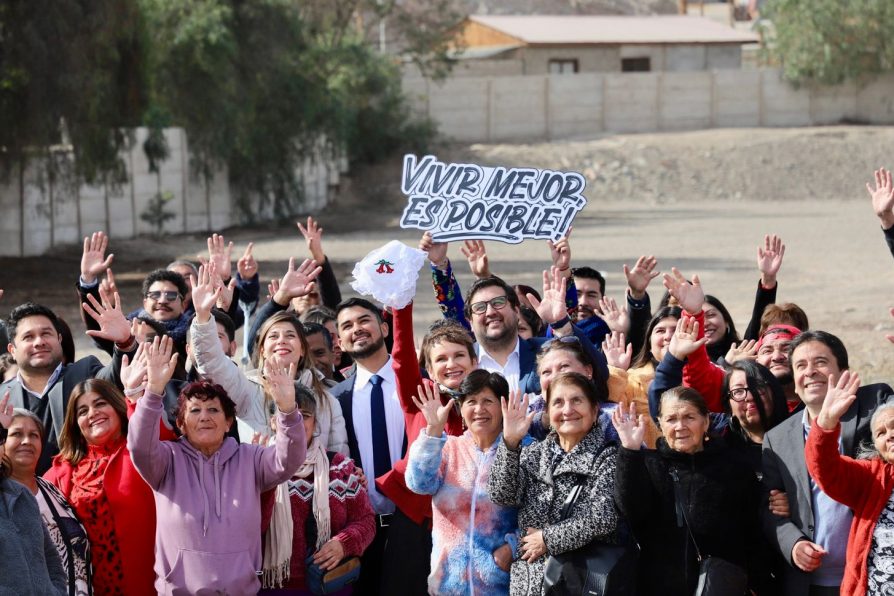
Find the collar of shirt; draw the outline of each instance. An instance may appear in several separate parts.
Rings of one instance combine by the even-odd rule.
[[[28,393],[40,399],[43,395],[45,395],[48,389],[51,388],[58,379],[61,374],[64,365],[60,363],[51,375],[42,391],[38,393],[29,389],[26,385],[20,371],[17,374],[17,378],[23,389]]]
[[[374,374],[379,375],[385,382],[393,384],[396,383],[392,366],[392,360],[390,355],[385,364],[377,371],[370,371],[358,363],[356,369],[355,390],[364,388]]]
[[[507,358],[505,365],[500,365],[485,349],[480,343],[476,343],[478,350],[479,368],[489,368],[485,366],[485,362],[494,368],[500,369],[504,369],[512,364],[513,360],[518,364],[519,360],[520,340],[517,338],[514,348]]]

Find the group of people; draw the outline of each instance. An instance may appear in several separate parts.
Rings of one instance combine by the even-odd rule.
[[[674,268],[662,275],[664,294],[654,310],[648,290],[659,275],[657,258],[645,255],[623,270],[627,283],[622,307],[606,295],[605,277],[591,266],[572,267],[571,238],[548,243],[551,262],[540,288],[510,284],[492,272],[484,242],[467,240],[460,248],[476,281],[462,294],[445,245],[424,234],[419,244],[429,260],[434,294],[443,314],[416,346],[412,305],[384,309],[361,296],[343,299],[316,221],[298,224],[310,254],[268,285],[268,300],[259,306],[259,271],[250,243],[233,271],[232,246],[215,233],[200,265],[181,260],[148,274],[142,285],[143,307],[125,314],[116,286],[107,236],[100,231],[85,239],[77,287],[86,331],[110,357],[105,365],[94,356],[76,359],[70,326],[47,306],[28,302],[12,309],[4,324],[8,340],[0,396],[0,594],[565,594],[566,556],[610,547],[630,553],[637,568],[627,573],[625,594],[688,596],[720,567],[727,595],[888,594],[894,588],[894,391],[887,384],[861,385],[839,337],[810,327],[806,313],[794,303],[775,303],[785,244],[769,235],[758,248],[758,281],[752,317],[741,337],[724,303]],[[867,190],[894,255],[894,182],[883,168]],[[236,363],[236,330],[244,325],[243,361]]]

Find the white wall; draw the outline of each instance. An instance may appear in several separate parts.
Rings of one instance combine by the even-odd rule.
[[[71,182],[73,166],[69,152],[55,152],[52,158],[58,163],[56,178],[50,178],[46,161],[32,159],[23,171],[12,168],[7,179],[0,179],[0,250],[0,256],[38,256],[54,246],[79,243],[85,235],[102,229],[113,238],[129,238],[154,232],[154,227],[140,218],[150,200],[159,192],[170,193],[173,198],[166,203],[166,210],[176,215],[165,224],[165,233],[217,231],[243,222],[243,215],[234,203],[225,169],[216,170],[208,183],[191,171],[187,139],[183,129],[172,128],[164,130],[171,156],[161,164],[160,176],[150,171],[142,146],[147,134],[146,129],[136,129],[134,146],[122,155],[127,171],[126,180],[117,187],[77,185]],[[307,160],[300,169],[304,185],[303,211],[314,212],[327,205],[330,188],[338,183],[340,174],[347,172],[347,162],[342,155],[332,155],[321,142],[316,159]],[[255,220],[268,220],[273,217],[272,212],[255,214]]]
[[[698,72],[599,73],[486,77],[464,77],[436,83],[417,77],[404,77],[404,89],[415,111],[434,119],[443,135],[456,141],[477,142],[531,141],[590,136],[604,132],[649,132],[669,130],[690,130],[717,127],[797,126],[831,124],[845,120],[879,124],[894,124],[894,75],[881,76],[862,86],[851,84],[834,87],[806,86],[797,89],[783,80],[778,69],[732,70],[724,69]]]

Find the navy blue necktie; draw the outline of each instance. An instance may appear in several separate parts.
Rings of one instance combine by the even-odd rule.
[[[386,417],[382,384],[383,379],[378,375],[373,375],[370,379],[371,389],[371,418],[374,473],[376,479],[391,470],[391,459],[388,438]]]

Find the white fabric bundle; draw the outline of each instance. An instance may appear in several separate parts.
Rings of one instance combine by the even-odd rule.
[[[419,272],[427,256],[425,252],[408,246],[395,240],[382,247],[374,250],[356,264],[353,270],[354,281],[350,284],[354,290],[361,294],[370,296],[387,307],[401,309],[411,302],[415,294]]]

